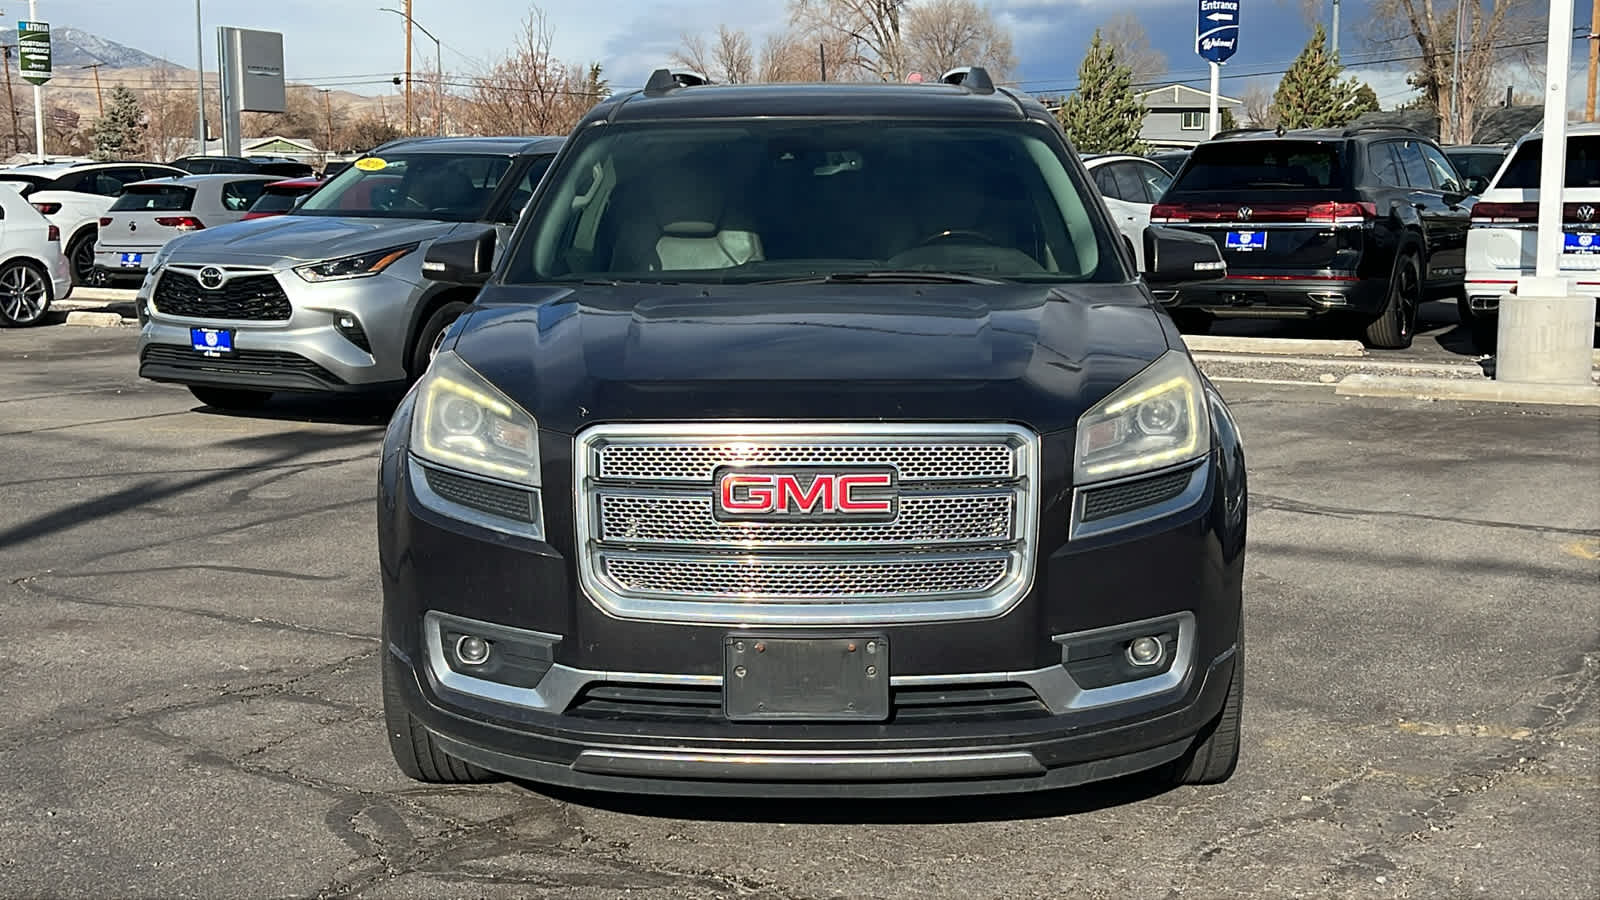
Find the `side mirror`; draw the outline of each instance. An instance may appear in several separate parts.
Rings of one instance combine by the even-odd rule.
[[[298,208],[304,204],[309,195],[310,194],[300,194],[293,198],[291,208],[293,209]]]
[[[461,284],[476,285],[486,283],[493,271],[494,255],[497,233],[492,227],[468,235],[434,242],[427,250],[421,269],[422,275],[429,280]]]
[[[1219,248],[1210,236],[1157,226],[1146,227],[1144,234],[1145,258],[1145,281],[1150,284],[1165,284],[1214,280],[1226,277],[1227,269]]]
[[[1473,195],[1480,194],[1488,188],[1489,178],[1482,176],[1468,176],[1465,180],[1465,193]]]

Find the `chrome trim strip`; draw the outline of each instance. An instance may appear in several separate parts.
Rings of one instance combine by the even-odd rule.
[[[1047,770],[1030,751],[933,753],[875,752],[760,751],[741,753],[706,750],[662,751],[600,750],[582,750],[571,767],[577,771],[614,776],[691,778],[703,780],[834,781],[883,781],[940,778],[985,778],[1038,776]]]
[[[486,529],[519,537],[544,540],[542,490],[527,485],[484,477],[476,474],[423,462],[413,455],[407,454],[408,472],[412,493],[422,505],[437,513]],[[537,521],[532,523],[521,522],[496,516],[457,503],[440,496],[429,485],[425,476],[428,468],[459,476],[530,492],[533,496]]]
[[[604,613],[619,618],[704,625],[786,625],[809,626],[933,622],[995,617],[1009,613],[1032,588],[1037,547],[1037,522],[1040,487],[1040,437],[1029,429],[1005,423],[783,423],[731,422],[596,425],[574,436],[572,484],[579,586]],[[1010,442],[1020,475],[1010,483],[1020,501],[1014,510],[1013,540],[999,543],[1010,546],[1012,563],[1004,577],[981,597],[901,600],[831,597],[822,602],[796,602],[782,598],[692,599],[641,596],[621,590],[604,575],[602,557],[610,552],[596,542],[597,444],[616,438],[658,438],[663,441],[747,441],[755,443],[776,438],[858,442],[882,439],[887,443],[958,439],[981,443]],[[733,546],[726,548],[737,555],[742,548]]]
[[[1031,687],[1052,714],[1057,715],[1149,698],[1180,689],[1186,683],[1195,660],[1196,622],[1193,612],[1187,612],[1051,637],[1057,643],[1092,637],[1106,631],[1149,626],[1153,630],[1177,622],[1179,635],[1172,666],[1162,674],[1101,688],[1083,689],[1073,680],[1064,665],[1053,665],[1031,670],[948,674],[891,676],[891,687],[905,687],[1018,681]],[[722,687],[723,676],[587,670],[554,663],[535,689],[522,688],[458,673],[447,664],[442,643],[441,621],[458,618],[430,611],[424,618],[424,635],[429,670],[437,683],[454,692],[527,709],[560,715],[589,683],[604,682]],[[562,636],[500,626],[491,627],[516,632],[524,638],[556,644]],[[462,622],[488,629],[487,623]]]
[[[1069,527],[1069,540],[1076,540],[1117,531],[1156,520],[1192,507],[1203,497],[1207,485],[1211,466],[1208,456],[1198,463],[1190,462],[1121,478],[1074,487]],[[1088,492],[1130,482],[1158,477],[1193,466],[1189,482],[1181,493],[1171,499],[1086,523],[1082,518]]]

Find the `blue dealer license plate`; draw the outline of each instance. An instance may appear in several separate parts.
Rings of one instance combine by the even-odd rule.
[[[143,253],[121,253],[119,259],[119,265],[122,267],[139,267],[143,265],[142,259]]]
[[[1563,251],[1569,254],[1600,254],[1600,234],[1589,232],[1565,232]]]
[[[1244,252],[1265,250],[1267,236],[1266,232],[1256,231],[1234,231],[1227,234],[1225,240],[1225,249]]]
[[[233,353],[234,349],[233,339],[234,335],[233,331],[224,329],[196,328],[191,328],[192,348],[196,351],[208,356],[219,356]]]

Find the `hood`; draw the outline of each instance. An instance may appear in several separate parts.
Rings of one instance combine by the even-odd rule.
[[[455,340],[454,349],[465,361],[538,418],[542,427],[571,433],[594,422],[729,419],[1011,421],[1045,433],[1073,426],[1082,412],[1170,348],[1161,321],[1142,291],[1124,284],[1071,286],[787,286],[694,288],[656,285],[560,289],[490,286]]]
[[[336,258],[439,237],[457,228],[459,223],[428,220],[281,215],[268,218],[249,220],[189,233],[180,244],[175,244],[170,262],[185,264],[233,264],[270,266],[281,263],[299,263]]]

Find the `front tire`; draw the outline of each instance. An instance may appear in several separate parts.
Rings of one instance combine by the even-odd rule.
[[[457,319],[469,308],[470,304],[459,301],[452,301],[444,304],[430,314],[418,332],[409,355],[408,372],[413,379],[419,378],[428,367],[446,330]]]
[[[188,388],[195,398],[205,405],[218,409],[231,411],[256,409],[264,405],[271,396],[272,392],[192,385]]]
[[[1400,256],[1389,282],[1385,305],[1378,317],[1365,327],[1364,340],[1369,347],[1383,349],[1404,349],[1410,347],[1413,341],[1416,319],[1422,296],[1422,287],[1420,269],[1416,253],[1407,251]]]
[[[53,287],[47,274],[42,267],[31,261],[17,259],[0,267],[0,324],[21,327],[36,325],[43,320],[53,301]]]
[[[1173,785],[1193,785],[1216,784],[1227,781],[1235,771],[1240,756],[1244,683],[1244,649],[1241,629],[1226,701],[1217,719],[1203,731],[1187,754],[1173,763],[1167,774]]]
[[[437,746],[431,735],[406,709],[396,680],[400,675],[393,660],[386,658],[382,665],[382,694],[385,723],[392,756],[403,773],[413,780],[436,784],[459,784],[480,783],[499,780],[493,773],[450,756]],[[389,656],[386,649],[380,651]]]

